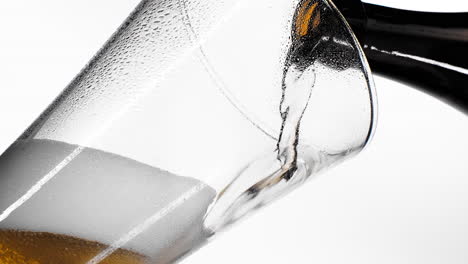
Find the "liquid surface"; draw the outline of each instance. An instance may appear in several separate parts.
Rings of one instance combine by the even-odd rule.
[[[0,231],[0,263],[5,264],[78,264],[85,263],[107,247],[106,245],[99,243],[62,235],[48,233],[15,231]],[[119,249],[100,263],[105,264],[138,264],[147,263],[148,258],[128,250]]]
[[[16,143],[0,157],[0,214],[11,211],[0,223],[0,241],[6,241],[15,236],[5,230],[17,230],[42,233],[34,239],[23,239],[26,233],[18,233],[14,249],[3,249],[3,257],[19,248],[26,254],[24,257],[34,259],[35,255],[28,256],[27,252],[35,252],[35,241],[48,239],[44,232],[74,237],[89,241],[96,241],[110,246],[101,252],[96,249],[105,247],[93,244],[90,249],[86,249],[86,256],[97,255],[83,263],[98,263],[114,254],[126,254],[122,248],[147,256],[155,263],[170,263],[182,255],[204,243],[208,235],[203,226],[203,218],[215,195],[215,190],[195,179],[180,176],[116,155],[93,149],[85,148],[61,170],[56,172],[57,165],[79,147],[61,142],[46,140],[31,140]],[[18,203],[31,188],[35,188],[43,177],[55,169],[56,175],[24,203]],[[57,246],[56,251],[69,250],[77,254],[85,253],[77,250],[80,242],[75,248],[52,243],[51,239],[50,247]],[[72,243],[73,239],[69,240],[65,239],[64,244]],[[30,246],[32,251],[26,251]]]

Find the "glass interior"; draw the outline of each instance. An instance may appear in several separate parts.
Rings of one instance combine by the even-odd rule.
[[[237,0],[144,0],[108,42],[49,108],[41,116],[0,158],[0,244],[9,249],[8,254],[47,263],[111,263],[120,256],[130,259],[126,263],[172,263],[198,247],[229,224],[298,186],[317,173],[359,152],[369,141],[375,125],[375,100],[372,80],[367,63],[353,33],[332,3],[324,0],[241,1]],[[75,247],[68,251],[58,249]]]

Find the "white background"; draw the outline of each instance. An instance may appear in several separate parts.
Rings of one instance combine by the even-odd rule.
[[[357,157],[326,173],[259,213],[234,227],[185,261],[190,264],[207,263],[359,263],[468,263],[468,167],[466,151],[468,147],[468,120],[466,116],[429,96],[396,82],[376,77],[376,83],[380,105],[378,130],[371,145]],[[0,151],[1,153],[39,114],[79,71],[122,21],[139,0],[77,0],[5,1],[0,1]],[[412,1],[386,0],[379,3],[411,9],[431,11],[468,11],[468,1],[446,0],[441,7],[439,1]]]

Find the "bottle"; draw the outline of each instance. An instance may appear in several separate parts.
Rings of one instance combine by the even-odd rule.
[[[344,15],[358,37],[373,72],[407,83],[437,97],[441,100],[466,113],[468,112],[468,13],[445,13],[412,11],[393,8],[361,2],[360,0],[335,0],[333,1]]]

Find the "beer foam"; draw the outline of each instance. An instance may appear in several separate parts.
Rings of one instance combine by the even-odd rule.
[[[4,221],[0,222],[0,229],[8,229],[63,234],[110,245],[108,253],[115,247],[126,248],[153,258],[159,263],[166,263],[204,242],[209,233],[203,228],[203,218],[216,193],[212,188],[193,178],[178,176],[166,171],[117,155],[85,147],[74,159],[27,201],[11,213]],[[77,148],[77,146],[51,140],[31,140],[16,143],[0,157],[0,211],[3,211],[20,198],[38,181]]]

